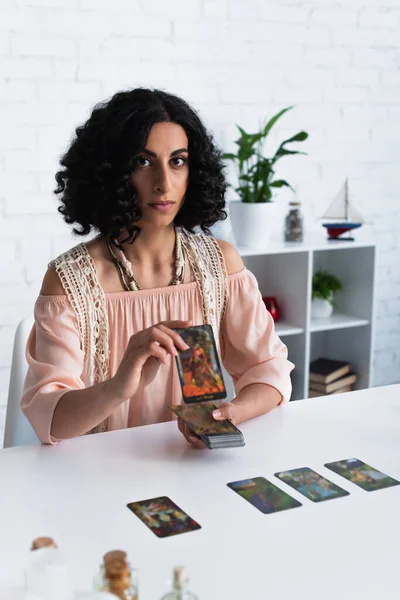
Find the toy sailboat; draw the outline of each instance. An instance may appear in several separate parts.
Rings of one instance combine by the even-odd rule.
[[[329,240],[348,241],[354,241],[354,237],[341,237],[344,233],[360,227],[365,222],[362,216],[352,205],[349,200],[348,187],[348,179],[346,179],[344,184],[335,198],[322,218],[325,219],[334,219],[338,221],[334,222],[330,221],[322,224],[327,230]]]

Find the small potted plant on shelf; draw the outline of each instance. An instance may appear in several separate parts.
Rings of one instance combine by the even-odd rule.
[[[313,275],[312,284],[312,301],[311,314],[312,318],[327,318],[332,314],[334,305],[335,294],[342,289],[342,283],[336,276],[325,271],[319,270]]]
[[[269,159],[263,155],[263,146],[271,130],[279,118],[294,107],[288,107],[275,114],[258,133],[247,133],[244,129],[237,125],[240,136],[235,142],[238,147],[237,154],[225,153],[222,157],[235,163],[238,173],[238,186],[235,190],[239,197],[238,201],[229,202],[229,211],[237,246],[258,247],[265,247],[269,233],[277,227],[273,210],[274,202],[273,195],[276,190],[283,187],[293,188],[286,180],[275,178],[275,167],[278,160],[285,156],[305,153],[285,148],[289,143],[306,141],[308,134],[302,131],[281,143],[273,156]]]

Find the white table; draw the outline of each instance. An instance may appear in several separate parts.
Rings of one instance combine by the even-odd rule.
[[[293,402],[264,416],[241,425],[247,447],[232,450],[196,451],[189,447],[173,423],[163,424],[79,438],[51,447],[22,447],[0,451],[0,584],[15,585],[21,582],[24,552],[38,535],[52,535],[66,553],[77,590],[88,590],[104,552],[117,548],[125,549],[140,573],[140,600],[158,600],[166,589],[173,565],[184,564],[192,587],[201,600],[286,599],[392,599],[399,597],[400,486],[372,492],[366,492],[323,467],[324,462],[356,457],[400,480],[400,384],[323,398]],[[159,540],[125,505],[129,502],[166,494],[203,526],[200,530]],[[302,507],[265,516],[227,487],[226,482],[263,475],[303,503]],[[275,478],[274,471],[309,466],[350,492],[350,496],[317,504],[311,502]]]

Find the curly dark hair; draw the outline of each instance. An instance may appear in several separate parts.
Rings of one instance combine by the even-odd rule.
[[[157,89],[138,88],[116,93],[110,100],[97,104],[86,123],[76,128],[76,135],[67,151],[59,161],[63,169],[56,173],[57,188],[53,192],[60,195],[61,205],[57,208],[68,224],[75,224],[73,231],[78,235],[87,235],[94,229],[104,236],[116,238],[124,228],[132,242],[138,229],[133,224],[141,218],[137,195],[129,180],[135,167],[135,157],[144,149],[152,126],[156,123],[169,121],[179,124],[185,130],[189,144],[189,181],[184,203],[175,218],[175,224],[193,232],[195,227],[200,227],[205,233],[210,234],[209,226],[226,218],[225,205],[225,195],[227,187],[221,153],[195,111],[181,98]]]

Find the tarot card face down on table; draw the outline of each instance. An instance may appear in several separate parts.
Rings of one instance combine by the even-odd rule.
[[[212,328],[209,324],[204,325],[175,329],[190,348],[189,349],[180,351],[176,360],[183,396],[185,403],[189,403],[214,400],[226,398],[226,391]]]
[[[167,537],[199,529],[202,527],[167,497],[164,496],[130,503],[126,506],[137,516],[159,537]]]
[[[269,481],[261,476],[255,478],[236,481],[227,484],[232,490],[236,492],[263,513],[268,514],[302,506],[300,502],[296,500]]]
[[[319,502],[336,498],[349,495],[349,493],[330,481],[320,475],[308,467],[305,467],[276,473],[274,475],[314,502]]]
[[[324,466],[367,491],[372,491],[389,487],[400,485],[400,482],[381,472],[360,460],[356,458],[351,458],[335,462],[327,463]]]

